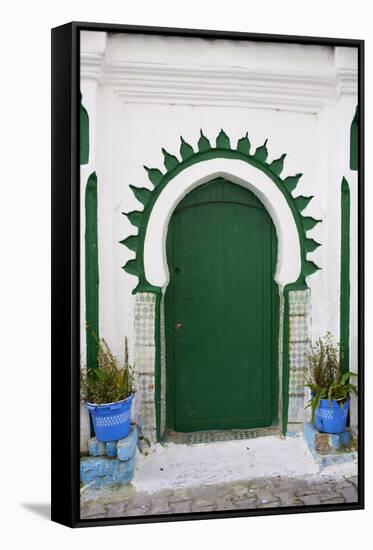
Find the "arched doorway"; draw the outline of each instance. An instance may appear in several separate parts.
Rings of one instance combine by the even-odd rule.
[[[277,257],[277,237],[271,218],[260,200],[246,188],[219,177],[194,189],[179,203],[170,220],[167,238],[167,257],[170,279],[165,296],[166,374],[167,387],[166,410],[166,425],[169,429],[181,432],[266,427],[276,424],[278,413],[278,287],[274,280]]]
[[[278,250],[276,270],[274,276],[279,292],[278,317],[272,316],[272,333],[278,334],[278,345],[272,346],[271,353],[278,351],[278,356],[274,355],[273,365],[278,364],[279,380],[278,409],[281,413],[277,427],[284,435],[293,423],[301,425],[304,419],[304,380],[300,374],[304,347],[310,325],[308,316],[310,295],[306,279],[320,268],[309,257],[321,244],[307,234],[321,221],[303,213],[313,196],[296,195],[297,186],[302,173],[281,177],[284,161],[284,156],[267,163],[268,152],[265,144],[252,152],[248,135],[238,140],[236,148],[232,147],[225,133],[221,130],[214,147],[202,133],[196,150],[182,138],[180,149],[181,160],[163,150],[165,171],[145,166],[152,188],[130,186],[136,198],[144,207],[123,213],[137,230],[136,234],[129,235],[121,241],[135,256],[128,259],[123,267],[127,274],[137,276],[138,282],[132,293],[136,295],[135,308],[135,357],[140,385],[148,388],[151,393],[145,391],[140,404],[143,435],[152,442],[162,440],[166,435],[166,355],[164,314],[165,294],[170,280],[166,254],[166,239],[170,220],[175,209],[187,194],[215,178],[223,178],[252,192],[261,202],[270,216],[276,229]]]

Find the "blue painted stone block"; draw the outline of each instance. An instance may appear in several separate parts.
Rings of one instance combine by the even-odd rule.
[[[331,434],[319,432],[312,422],[308,422],[304,424],[304,438],[314,458],[324,466],[338,462],[342,462],[356,458],[356,453],[350,451],[342,452],[346,446],[350,443],[351,437],[351,432],[347,430],[338,434]]]
[[[340,434],[339,435],[340,445],[345,446],[349,445],[351,441],[351,432],[346,430]]]
[[[106,452],[107,456],[111,458],[115,458],[117,455],[117,441],[111,441],[106,443]]]
[[[136,457],[135,453],[130,460],[124,461],[116,459],[112,459],[101,457],[83,457],[80,461],[80,479],[83,484],[90,484],[94,487],[98,487],[109,486],[118,483],[127,483],[131,481],[134,475],[136,461]]]
[[[119,483],[127,483],[131,481],[134,475],[136,460],[136,452],[138,440],[138,430],[136,426],[132,426],[129,435],[121,440],[104,443],[99,442],[95,437],[91,438],[88,443],[89,456],[81,458],[80,465],[80,478],[81,482],[98,488]]]
[[[131,459],[134,455],[136,450],[138,439],[138,430],[136,426],[132,426],[129,435],[125,438],[122,439],[117,442],[117,456],[119,460],[123,461],[127,461]]]
[[[88,444],[88,452],[90,456],[96,457],[101,456],[105,456],[107,452],[106,445],[107,444],[97,441],[96,437],[93,437],[89,439]]]

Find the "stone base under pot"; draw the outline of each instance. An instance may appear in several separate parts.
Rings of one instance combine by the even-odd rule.
[[[107,486],[120,483],[128,483],[133,479],[136,463],[136,455],[138,439],[138,430],[136,426],[132,426],[129,435],[121,440],[104,443],[98,442],[96,438],[91,438],[88,443],[88,448],[89,456],[82,457],[80,461],[80,482],[95,487]]]
[[[304,425],[304,438],[313,456],[321,465],[326,466],[331,464],[353,460],[357,457],[357,453],[354,447],[350,430],[348,429],[338,434],[332,434],[320,432],[311,422],[306,422]]]

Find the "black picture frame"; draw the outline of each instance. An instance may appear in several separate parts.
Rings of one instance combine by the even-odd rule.
[[[289,514],[364,509],[364,503],[364,41],[356,39],[294,36],[221,31],[78,22],[73,22],[52,29],[52,170],[51,174],[52,186],[52,369],[52,492],[52,520],[70,527],[94,526],[249,516]],[[359,436],[358,461],[358,502],[354,503],[244,510],[207,512],[104,519],[80,519],[79,510],[79,367],[80,353],[79,332],[80,268],[79,235],[80,196],[79,191],[79,135],[80,31],[96,31],[138,33],[149,35],[220,38],[224,39],[314,45],[357,47],[358,51],[358,107],[359,111],[358,158],[358,313],[359,329],[358,340],[359,388],[360,395],[358,409]]]

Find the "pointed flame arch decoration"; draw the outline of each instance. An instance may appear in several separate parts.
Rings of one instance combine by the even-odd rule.
[[[132,225],[138,229],[138,234],[129,236],[120,242],[136,254],[135,258],[127,261],[123,268],[128,273],[138,277],[138,284],[132,292],[152,292],[159,293],[162,289],[152,285],[147,281],[144,268],[144,243],[150,215],[162,190],[183,170],[199,162],[217,158],[236,159],[247,162],[267,175],[282,193],[292,213],[298,232],[301,254],[301,268],[298,280],[292,284],[292,288],[307,288],[306,278],[321,268],[307,257],[321,245],[312,238],[307,237],[307,232],[311,230],[322,221],[312,217],[301,215],[303,211],[308,205],[314,196],[292,196],[302,175],[301,173],[281,179],[280,175],[284,167],[285,154],[269,163],[265,162],[268,156],[267,140],[251,154],[251,144],[247,134],[238,140],[236,150],[231,147],[230,139],[222,129],[216,140],[216,147],[212,147],[208,139],[201,130],[197,151],[181,137],[180,154],[181,160],[163,149],[165,172],[155,168],[144,166],[154,190],[129,185],[135,197],[144,207],[142,211],[136,210],[122,214],[126,216]]]

